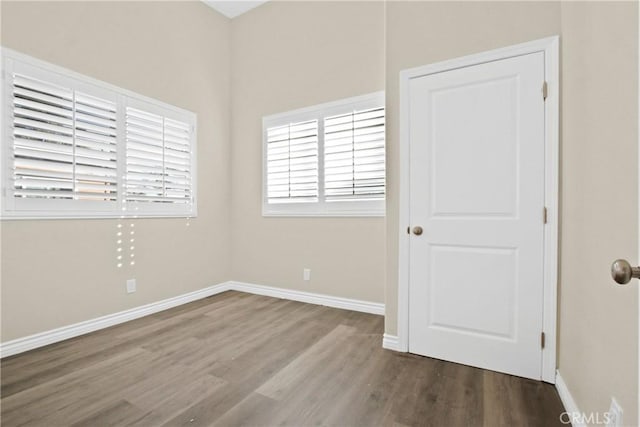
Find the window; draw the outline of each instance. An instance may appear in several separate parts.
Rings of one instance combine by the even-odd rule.
[[[284,113],[263,118],[263,216],[383,216],[385,211],[385,114],[383,93],[376,93]]]
[[[196,216],[195,173],[196,119],[194,114],[3,48],[2,53],[3,80],[2,89],[2,218],[44,218],[162,216]]]

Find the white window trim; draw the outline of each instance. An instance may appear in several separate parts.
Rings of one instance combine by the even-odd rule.
[[[324,117],[339,115],[353,111],[385,106],[385,91],[379,91],[373,93],[330,102],[263,117],[262,124],[262,164],[263,168],[262,179],[262,216],[267,217],[385,217],[386,189],[385,192],[385,199],[379,200],[334,201],[326,203],[324,192]],[[314,119],[318,121],[318,131],[319,185],[318,202],[269,204],[267,196],[267,130],[270,128]]]
[[[105,82],[7,48],[0,46],[1,73],[0,96],[0,134],[3,138],[0,142],[0,220],[59,219],[141,218],[197,218],[197,115],[192,112]],[[51,211],[45,209],[39,210],[13,210],[8,187],[12,182],[11,172],[12,134],[12,112],[8,100],[11,93],[12,81],[6,70],[7,62],[16,61],[33,67],[37,67],[51,73],[59,74],[66,79],[74,80],[80,85],[87,84],[99,89],[118,93],[118,116],[123,127],[118,132],[118,197],[115,210],[99,210],[91,209],[90,202],[86,204],[86,209],[70,209]],[[190,212],[177,212],[163,211],[160,206],[147,207],[144,212],[138,212],[133,203],[127,206],[122,177],[126,167],[124,159],[126,148],[124,137],[124,117],[127,98],[130,101],[150,104],[168,113],[168,117],[179,118],[192,126],[191,165],[193,199]]]

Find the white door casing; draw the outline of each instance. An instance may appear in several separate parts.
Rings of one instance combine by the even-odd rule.
[[[557,130],[557,36],[511,47],[401,72],[401,217],[398,337],[399,349],[555,383],[555,344],[557,260]],[[407,227],[422,226],[425,232],[420,236],[407,234]],[[544,330],[546,337],[545,350],[540,349],[540,335]],[[542,84],[547,81],[547,101],[542,100]],[[547,224],[543,226],[543,206],[547,207]]]

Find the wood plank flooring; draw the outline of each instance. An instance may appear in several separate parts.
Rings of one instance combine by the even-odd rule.
[[[204,426],[276,425],[377,426],[561,426],[559,416],[564,409],[553,386],[542,383],[414,355],[382,350],[383,317],[236,292],[218,295],[107,329],[4,359],[1,363],[1,420],[3,426]]]

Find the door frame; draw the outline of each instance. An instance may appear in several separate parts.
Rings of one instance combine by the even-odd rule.
[[[397,351],[408,352],[409,346],[409,274],[410,236],[406,231],[410,225],[410,203],[409,186],[410,182],[409,111],[409,83],[411,79],[465,67],[538,52],[544,52],[545,78],[547,85],[547,97],[545,103],[545,205],[547,209],[547,223],[544,229],[544,246],[543,323],[542,327],[545,334],[545,346],[542,352],[542,380],[554,384],[556,376],[556,345],[558,262],[559,180],[559,35],[432,64],[400,71],[400,171],[399,220],[399,269],[398,286]]]

